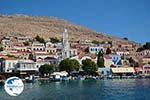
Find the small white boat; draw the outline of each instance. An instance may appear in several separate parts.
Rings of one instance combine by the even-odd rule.
[[[28,76],[30,77],[25,77],[26,82],[29,83],[33,83],[34,81],[34,76],[32,75]]]

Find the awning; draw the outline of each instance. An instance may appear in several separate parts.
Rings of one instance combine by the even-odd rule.
[[[67,76],[69,74],[65,71],[61,71],[63,72],[54,72],[50,75],[58,75],[63,76]]]
[[[135,72],[134,68],[130,67],[124,67],[122,68],[111,68],[113,73],[135,73]]]
[[[20,74],[28,74],[25,72],[20,72]]]

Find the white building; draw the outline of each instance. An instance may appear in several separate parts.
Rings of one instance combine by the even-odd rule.
[[[4,58],[6,59],[2,58],[0,60],[0,70],[1,72],[10,73],[15,71],[16,69],[16,67],[18,60],[13,58]]]
[[[34,71],[38,71],[38,67],[37,69],[36,64],[34,61],[30,60],[19,60],[17,64],[17,71],[22,72]]]
[[[28,41],[32,39],[31,37],[25,36],[19,36],[18,38],[17,36],[17,41],[22,43]]]
[[[19,52],[22,52],[31,51],[31,48],[28,46],[15,46],[11,49]]]
[[[55,46],[54,44],[50,42],[46,42],[46,46],[45,44],[46,48],[47,48]]]
[[[150,50],[144,50],[140,52],[136,52],[136,56],[148,56],[146,57],[150,56]]]
[[[57,48],[55,47],[49,47],[45,48],[46,52],[52,54],[56,54],[57,50]]]
[[[19,72],[24,72],[26,74],[32,72],[33,72],[33,73],[38,71],[38,67],[37,69],[36,64],[34,61],[30,60],[25,60],[21,59],[23,60],[12,58],[1,58],[0,61],[0,72],[6,73]]]
[[[69,55],[70,57],[77,56],[77,49],[69,49]]]
[[[34,42],[31,47],[31,50],[34,51],[45,51],[45,47],[44,43]]]
[[[99,51],[102,50],[104,51],[104,48],[102,47],[96,46],[92,46],[90,47],[89,48],[89,52],[93,54],[98,54]]]
[[[5,46],[9,44],[10,43],[10,39],[3,39],[1,42],[3,46]]]
[[[128,51],[117,51],[116,54],[122,56],[129,56],[130,54],[130,52]]]
[[[37,51],[33,53],[35,54],[33,54],[36,60],[41,59],[45,59],[43,58],[54,56],[50,54],[45,51],[39,51],[37,52]]]

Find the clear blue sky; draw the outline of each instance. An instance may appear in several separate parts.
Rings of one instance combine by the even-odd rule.
[[[143,43],[147,41],[150,41],[150,0],[0,0],[0,13],[3,14],[25,14],[39,16],[54,16],[62,18],[73,22],[77,24],[82,25],[99,32],[106,32],[106,33],[114,36],[123,37],[127,37],[131,40],[137,41],[138,42]]]

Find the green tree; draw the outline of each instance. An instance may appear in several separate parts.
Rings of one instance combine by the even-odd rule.
[[[3,47],[0,47],[0,51],[3,51]]]
[[[45,41],[42,37],[39,41],[41,43],[45,43]]]
[[[140,52],[144,50],[144,48],[143,47],[139,47],[136,52]]]
[[[133,58],[131,57],[130,56],[129,61],[130,64],[135,62]]]
[[[82,61],[82,69],[89,74],[92,73],[96,72],[98,69],[98,68],[95,62],[90,59],[86,59]]]
[[[100,44],[100,42],[96,40],[93,40],[92,43],[95,44]]]
[[[108,48],[107,47],[106,54],[111,54],[111,50],[112,49]]]
[[[145,44],[137,49],[137,52],[140,52],[144,50],[150,49],[150,42],[146,42]]]
[[[104,53],[103,50],[100,50],[98,54],[97,61],[98,68],[99,67],[104,67],[104,56],[103,58]]]
[[[52,65],[46,64],[42,65],[41,65],[39,69],[39,71],[43,77],[44,75],[45,74],[49,74],[53,72],[55,67],[55,65],[50,64]]]
[[[89,47],[87,47],[87,49],[86,47],[84,51],[87,53],[89,53]]]
[[[78,71],[80,67],[80,65],[78,61],[74,59],[70,60],[72,59],[67,58],[67,59],[62,60],[59,65],[60,72],[61,71],[66,71],[70,73],[70,72],[75,70]]]
[[[34,38],[38,41],[40,40],[40,36],[38,35]]]
[[[75,59],[71,59],[71,61],[70,59],[73,70],[78,71],[80,67],[80,63]]]
[[[112,41],[108,41],[108,45],[109,43],[112,48],[113,43],[112,45]]]
[[[143,46],[144,49],[150,49],[150,42],[146,42]]]
[[[6,56],[10,57],[11,58],[19,58],[14,55],[7,54]]]
[[[50,41],[53,43],[57,43],[61,41],[59,39],[55,37],[56,38],[50,37]]]
[[[36,58],[34,54],[31,53],[31,55],[30,53],[28,59],[36,61],[35,60]]]
[[[105,44],[107,42],[103,41],[102,40],[101,44]]]
[[[138,67],[139,65],[139,63],[135,61],[131,56],[129,59],[128,59],[131,67]]]
[[[35,37],[36,41],[39,41],[41,43],[45,43],[45,40],[41,37],[38,35]]]
[[[122,38],[125,40],[128,40],[128,38],[126,37]]]
[[[25,45],[23,46],[29,46],[29,42],[27,41],[22,43]]]

